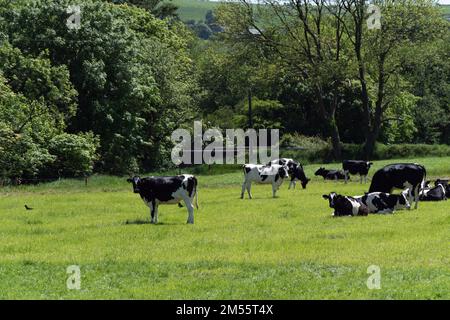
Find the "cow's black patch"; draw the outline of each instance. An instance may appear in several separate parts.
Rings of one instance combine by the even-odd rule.
[[[260,175],[261,179],[261,181],[265,181],[268,177],[268,175]]]

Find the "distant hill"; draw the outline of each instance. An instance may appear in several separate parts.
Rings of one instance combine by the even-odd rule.
[[[179,7],[178,13],[182,21],[193,20],[199,21],[200,20],[204,20],[206,12],[215,8],[219,5],[219,1],[197,0],[172,0],[172,2]],[[443,14],[447,16],[450,20],[450,5],[442,5],[442,10]]]
[[[172,4],[173,3],[179,7],[178,11],[177,11],[182,21],[193,20],[199,21],[205,19],[205,15],[208,10],[212,10],[218,6],[220,2],[215,2],[204,0],[172,0]]]

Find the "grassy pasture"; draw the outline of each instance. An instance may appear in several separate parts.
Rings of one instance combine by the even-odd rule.
[[[0,238],[0,298],[77,299],[105,298],[188,299],[311,299],[316,298],[361,299],[450,299],[450,202],[421,203],[417,211],[402,211],[392,215],[372,215],[366,218],[330,218],[331,210],[320,195],[333,191],[354,195],[363,193],[369,187],[354,181],[347,185],[315,178],[306,190],[287,190],[287,183],[282,186],[276,199],[271,199],[271,186],[253,186],[253,200],[239,200],[242,175],[238,169],[234,172],[212,175],[199,175],[199,194],[200,210],[195,212],[195,225],[186,225],[187,209],[174,206],[160,206],[159,225],[149,225],[149,211],[123,178],[99,176],[91,179],[86,188],[83,181],[65,180],[43,185],[0,189]],[[402,160],[422,163],[427,167],[430,177],[450,176],[450,157]],[[79,264],[81,271],[81,290],[67,290],[66,285],[66,267]],[[381,290],[369,290],[366,285],[370,264],[381,267]],[[309,177],[319,165],[312,165],[305,168]],[[383,165],[397,161],[378,161],[375,170]],[[34,211],[25,211],[24,203],[34,207]]]

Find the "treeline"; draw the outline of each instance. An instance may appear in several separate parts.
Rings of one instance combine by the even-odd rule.
[[[83,0],[74,2],[67,0],[0,0],[0,179],[47,178],[90,175],[93,171],[115,174],[128,174],[171,166],[171,132],[180,127],[192,128],[193,119],[203,119],[206,126],[221,128],[279,128],[282,134],[299,134],[329,141],[333,159],[342,157],[344,143],[360,145],[360,157],[373,157],[377,141],[386,144],[450,144],[450,30],[433,1],[403,1],[395,6],[389,1],[379,1],[382,12],[381,30],[369,30],[367,23],[367,1],[317,1],[314,6],[308,1],[292,1],[281,4],[275,1],[264,1],[259,5],[243,1],[224,4],[205,18],[206,25],[215,31],[202,39],[194,24],[186,25],[177,19],[175,6],[154,0]],[[69,5],[79,5],[81,9],[80,27],[67,27]]]

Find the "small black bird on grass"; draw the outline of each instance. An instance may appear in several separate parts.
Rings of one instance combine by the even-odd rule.
[[[26,210],[33,210],[33,208],[29,207],[25,204],[24,206]]]

